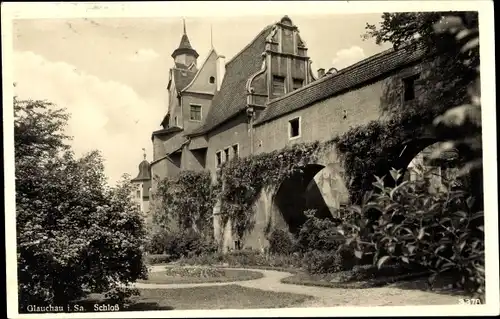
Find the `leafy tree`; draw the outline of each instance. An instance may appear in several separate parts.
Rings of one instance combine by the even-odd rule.
[[[69,116],[64,110],[55,108],[53,104],[43,101],[19,100],[14,98],[14,111],[17,249],[18,257],[18,287],[20,312],[29,304],[65,304],[91,292],[115,292],[114,296],[123,295],[120,291],[121,284],[126,284],[140,278],[145,278],[146,270],[142,257],[144,230],[143,222],[130,197],[130,184],[123,182],[112,188],[107,186],[102,157],[96,150],[77,159],[71,151],[64,130]]]
[[[404,12],[400,13],[383,13],[381,22],[377,25],[366,24],[366,33],[361,36],[365,39],[375,39],[376,44],[385,43],[391,43],[396,50],[408,45],[412,50],[420,44],[428,54],[435,53],[431,66],[422,82],[423,87],[430,88],[426,94],[426,101],[411,110],[405,105],[405,109],[399,108],[400,104],[394,105],[384,111],[389,111],[397,116],[410,116],[415,114],[426,119],[432,119],[450,108],[463,103],[467,100],[467,86],[473,82],[476,76],[475,69],[479,63],[479,52],[478,47],[466,51],[460,50],[461,44],[455,41],[454,34],[446,32],[435,32],[434,25],[449,16],[455,16],[462,20],[465,27],[476,31],[471,33],[461,34],[462,41],[467,41],[477,36],[478,32],[478,17],[477,12]]]

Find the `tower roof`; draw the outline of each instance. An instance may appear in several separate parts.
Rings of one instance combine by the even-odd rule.
[[[146,181],[151,179],[150,168],[150,164],[146,159],[146,154],[144,154],[144,159],[139,165],[139,172],[136,178],[132,179],[132,182],[137,181]]]
[[[192,55],[196,58],[198,58],[199,54],[193,49],[191,45],[188,37],[186,31],[185,21],[183,21],[183,34],[178,48],[172,53],[172,57],[174,58],[179,55],[182,54],[188,54]]]

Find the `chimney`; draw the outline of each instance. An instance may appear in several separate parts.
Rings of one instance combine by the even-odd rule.
[[[224,77],[225,71],[225,56],[220,55],[217,57],[216,64],[217,91],[219,91],[221,87],[222,82]]]
[[[323,68],[319,68],[317,72],[318,72],[318,78],[322,78],[325,74],[325,69]]]

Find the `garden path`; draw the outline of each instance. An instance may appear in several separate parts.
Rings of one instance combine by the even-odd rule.
[[[300,307],[321,307],[344,306],[379,306],[418,305],[454,305],[458,303],[458,296],[456,296],[427,291],[404,289],[390,286],[376,288],[358,289],[328,288],[324,287],[306,286],[281,283],[281,279],[291,276],[291,273],[271,270],[240,268],[229,268],[237,270],[249,270],[263,273],[264,277],[258,279],[243,281],[216,283],[178,284],[157,284],[135,283],[133,287],[144,289],[153,289],[157,288],[166,289],[174,289],[194,287],[231,285],[237,284],[244,287],[253,288],[269,291],[312,295],[314,299],[305,301]],[[165,269],[165,265],[156,265],[149,268],[149,272],[159,272]]]

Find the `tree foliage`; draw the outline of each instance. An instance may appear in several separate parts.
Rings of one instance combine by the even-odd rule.
[[[44,303],[65,304],[90,292],[119,292],[120,284],[127,284],[145,276],[146,271],[142,258],[144,227],[143,222],[130,197],[130,185],[125,181],[113,188],[107,186],[104,173],[103,160],[96,150],[76,159],[70,150],[64,130],[69,115],[62,109],[57,109],[49,102],[14,99],[16,204],[19,303],[22,310],[29,304]]]
[[[375,39],[376,44],[385,43],[391,43],[396,51],[408,46],[412,49],[422,45],[427,55],[432,56],[431,66],[427,71],[421,82],[426,88],[426,99],[417,105],[411,112],[415,112],[420,115],[429,113],[435,117],[450,108],[465,102],[467,98],[467,87],[474,80],[476,75],[474,69],[479,65],[479,51],[477,47],[470,50],[461,50],[461,43],[456,42],[453,34],[446,32],[435,32],[434,25],[439,22],[447,23],[452,20],[442,20],[450,15],[462,20],[463,26],[475,31],[461,34],[462,41],[467,41],[477,36],[478,32],[478,17],[477,12],[404,12],[400,13],[383,13],[381,22],[377,25],[366,24],[366,33],[361,36],[365,39]],[[392,113],[400,114],[408,112],[408,105],[403,109],[399,103],[388,110]],[[450,28],[456,28],[456,26],[450,24]]]

